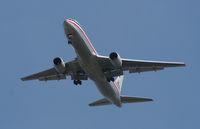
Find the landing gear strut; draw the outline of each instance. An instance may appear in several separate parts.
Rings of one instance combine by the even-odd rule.
[[[71,40],[72,36],[72,34],[68,34],[68,44],[72,44]]]
[[[77,85],[82,85],[82,81],[78,80],[74,80],[74,84]]]
[[[72,44],[70,40],[69,39],[68,44]]]

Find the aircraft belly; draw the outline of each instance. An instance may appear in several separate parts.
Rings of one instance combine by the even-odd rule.
[[[99,76],[103,77],[105,75],[101,74],[100,75],[100,71],[102,73],[100,69],[99,67],[98,69],[98,65],[100,64],[97,63],[95,55],[93,55],[89,49],[86,44],[83,40],[79,38],[78,40],[78,37],[76,41],[74,41],[73,46],[78,56],[78,58],[80,65],[83,69],[89,76],[93,81],[94,79],[92,78],[101,77]]]
[[[104,81],[95,81],[95,83],[97,86],[97,87],[102,94],[106,97],[108,97],[115,96],[116,92],[114,88],[113,89],[112,84],[111,86],[108,82]]]
[[[74,28],[73,31],[69,32],[72,34],[72,38],[71,39],[72,45],[74,48],[77,54],[78,55],[83,57],[87,57],[86,60],[92,55],[94,55],[94,51],[93,50],[90,46],[87,40],[84,35],[80,32],[80,30]]]
[[[120,107],[121,107],[121,101],[119,92],[115,89],[116,88],[112,86],[111,83],[110,83],[106,81],[107,82],[95,82],[96,85],[99,90],[103,96],[107,99],[112,103]]]
[[[90,79],[93,80],[101,94],[104,96],[110,101],[114,104],[120,105],[121,104],[119,92],[116,87],[114,87],[111,83],[107,82],[107,80],[103,72],[102,71],[100,66],[96,60],[96,59],[95,55],[89,55],[81,54],[83,55],[79,55],[79,59],[80,63],[81,66],[84,70],[89,76]],[[85,52],[87,53],[86,50]]]
[[[109,100],[109,101],[118,106],[121,106],[120,96],[119,92],[116,87],[112,85],[112,83],[107,81],[106,77],[102,71],[102,70],[99,64],[96,59],[95,51],[91,48],[90,44],[84,36],[78,29],[74,28],[73,28],[70,33],[72,34],[72,40],[71,38],[73,48],[75,49],[76,54],[77,54],[80,65],[83,69],[88,75],[90,79],[94,81],[97,87],[103,96]]]
[[[73,44],[72,44],[76,52],[76,53],[78,56],[79,57],[82,59],[86,60],[84,61],[89,61],[92,55],[92,54],[90,50],[87,46],[83,39],[81,37],[77,36],[78,37],[73,39]]]

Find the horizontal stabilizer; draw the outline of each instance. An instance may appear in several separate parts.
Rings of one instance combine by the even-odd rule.
[[[105,99],[101,99],[92,103],[89,104],[89,106],[100,106],[112,104],[111,102],[104,98]]]
[[[144,102],[153,101],[153,99],[148,98],[134,97],[125,96],[121,96],[121,103],[131,103]],[[101,99],[92,103],[89,104],[89,106],[99,106],[108,105],[112,104],[110,101],[104,98],[105,99]]]
[[[125,96],[121,96],[121,102],[124,103],[130,103],[143,102],[153,101],[153,99],[148,98],[134,97]]]

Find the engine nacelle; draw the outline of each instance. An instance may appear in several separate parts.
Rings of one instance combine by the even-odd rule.
[[[65,63],[61,58],[57,57],[56,58],[55,57],[53,61],[54,65],[54,66],[57,72],[60,73],[64,73],[66,70]]]
[[[110,53],[109,57],[113,66],[116,68],[121,68],[122,66],[122,62],[121,58],[118,53],[114,52],[113,52],[111,53]]]

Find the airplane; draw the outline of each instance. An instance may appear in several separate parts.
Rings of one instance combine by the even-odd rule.
[[[65,19],[63,25],[65,34],[68,39],[68,44],[72,45],[77,55],[74,59],[68,62],[64,62],[62,58],[58,57],[54,58],[53,61],[54,67],[35,74],[34,74],[21,78],[22,81],[31,80],[36,80],[36,79],[41,81],[56,80],[66,79],[66,76],[71,76],[71,79],[75,85],[82,85],[82,80],[86,80],[91,79],[96,85],[101,94],[105,97],[104,98],[96,101],[89,104],[89,106],[96,106],[109,105],[113,104],[121,108],[123,103],[127,103],[144,102],[153,101],[153,99],[147,98],[138,97],[122,96],[121,94],[121,90],[124,77],[124,71],[129,71],[129,73],[139,73],[143,72],[152,71],[162,70],[168,67],[178,67],[185,66],[185,63],[181,62],[175,62],[153,61],[143,60],[127,59],[121,58],[117,52],[112,52],[107,56],[103,56],[98,54],[85,32],[80,24],[76,20],[72,19]]]

